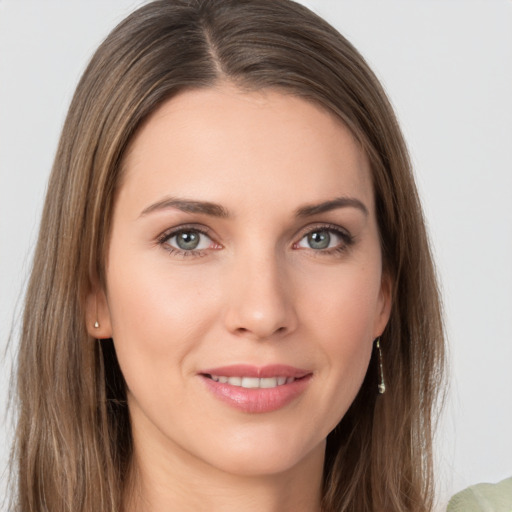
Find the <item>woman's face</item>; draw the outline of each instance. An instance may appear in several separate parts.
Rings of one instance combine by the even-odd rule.
[[[357,394],[367,370],[374,339],[383,331],[390,311],[390,284],[383,274],[369,163],[346,126],[318,107],[296,97],[269,90],[249,94],[223,84],[213,88],[185,92],[164,104],[140,129],[125,158],[123,180],[116,200],[106,270],[106,294],[96,293],[97,306],[90,305],[90,318],[98,314],[100,328],[90,330],[97,338],[112,337],[126,382],[136,453],[158,458],[161,464],[182,462],[244,475],[272,474],[296,467],[309,458],[323,456],[326,436],[338,423]]]

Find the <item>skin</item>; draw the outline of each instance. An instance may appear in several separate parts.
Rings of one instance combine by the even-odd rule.
[[[94,289],[89,298],[88,315],[91,334],[98,338],[112,337],[127,385],[135,452],[126,510],[237,511],[319,510],[321,481],[326,437],[342,418],[360,388],[369,363],[374,339],[381,334],[388,320],[391,306],[389,279],[383,274],[369,162],[348,129],[328,112],[302,99],[270,90],[246,93],[224,83],[211,88],[184,92],[161,106],[138,132],[125,156],[123,181],[116,200],[106,271],[107,290]],[[202,369],[243,363],[253,365],[284,364],[308,370],[313,374],[304,392],[290,403],[274,412],[248,413],[227,405],[209,392],[199,374]],[[185,212],[174,206],[162,206],[170,197],[219,204],[229,215],[221,217],[202,212]],[[187,229],[203,229],[198,252],[182,251],[169,230],[185,225]],[[306,216],[296,216],[297,210],[341,197],[359,201]],[[315,236],[331,236],[327,249],[311,243]],[[92,328],[97,317],[101,327]]]

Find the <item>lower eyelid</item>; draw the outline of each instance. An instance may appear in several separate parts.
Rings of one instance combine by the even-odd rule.
[[[207,255],[207,250],[202,249],[200,250],[191,250],[187,251],[170,246],[167,246],[163,248],[166,250],[168,254],[184,258],[192,257],[196,258],[203,257]]]

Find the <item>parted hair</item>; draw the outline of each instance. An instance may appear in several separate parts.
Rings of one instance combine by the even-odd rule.
[[[433,510],[433,483],[432,439],[443,376],[444,348],[440,300],[424,220],[404,140],[384,90],[358,51],[326,21],[291,0],[158,0],[141,7],[119,24],[98,48],[80,80],[68,111],[52,170],[25,302],[16,379],[17,430],[12,459],[15,490],[11,509],[20,512],[121,512],[132,453],[132,441],[125,385],[111,340],[96,340],[86,333],[85,301],[95,282],[105,285],[105,266],[115,198],[122,178],[123,156],[139,126],[164,102],[182,91],[227,82],[249,92],[268,88],[309,100],[338,117],[351,131],[370,160],[384,268],[393,282],[393,302],[390,320],[381,338],[387,391],[383,396],[376,393],[379,375],[377,354],[373,353],[365,380],[353,404],[327,440],[322,501],[323,512],[425,512]]]

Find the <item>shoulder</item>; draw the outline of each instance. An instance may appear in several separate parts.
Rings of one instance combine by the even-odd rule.
[[[448,505],[447,512],[512,512],[512,477],[495,484],[483,483],[474,485],[460,492],[452,497]]]

